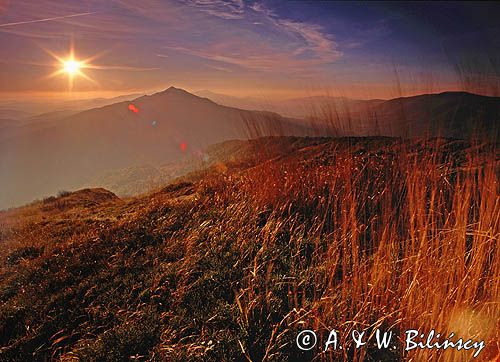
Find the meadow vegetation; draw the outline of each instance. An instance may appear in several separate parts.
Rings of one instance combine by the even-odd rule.
[[[317,330],[323,341],[333,327],[346,336],[353,329],[371,332],[380,327],[400,335],[405,329],[435,330],[485,340],[487,347],[477,360],[488,360],[498,353],[500,322],[500,297],[498,156],[495,144],[442,139],[414,140],[374,137],[370,138],[268,138],[246,142],[246,157],[222,162],[150,194],[122,200],[102,189],[68,193],[0,214],[1,237],[0,298],[0,360],[7,361],[147,361],[294,361],[314,359],[320,361],[469,361],[472,353],[457,351],[405,353],[401,347],[386,352],[370,347],[357,350],[346,340],[344,350],[323,353],[321,346],[307,353],[296,348],[295,337],[304,328]],[[278,143],[289,146],[273,148]]]

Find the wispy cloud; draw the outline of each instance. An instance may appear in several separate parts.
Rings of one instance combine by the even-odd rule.
[[[233,73],[233,70],[230,69],[226,67],[223,67],[211,65],[207,65],[207,67],[221,72],[229,73]]]
[[[90,69],[105,70],[112,70],[133,71],[151,71],[161,69],[157,67],[140,67],[134,66],[114,65],[90,65],[86,67]]]
[[[140,3],[130,0],[114,0],[115,8],[105,5],[97,12],[78,12],[68,15],[46,16],[40,19],[12,22],[0,25],[0,29],[13,34],[42,39],[49,39],[58,34],[56,26],[70,25],[73,31],[81,31],[100,42],[104,40],[126,40],[128,44],[150,44],[154,42],[167,45],[170,49],[206,60],[219,63],[219,67],[229,64],[254,71],[294,72],[331,63],[343,55],[338,49],[337,43],[319,25],[283,18],[260,3],[246,3],[242,0],[186,0],[181,2],[144,0]],[[18,25],[45,22],[54,22],[51,27],[41,25],[35,28],[14,28]],[[68,1],[62,10],[66,11],[82,9],[73,1]],[[35,7],[25,3],[23,13],[31,18],[35,12]],[[172,53],[167,56],[159,52],[151,54],[157,58],[168,58],[173,62]],[[65,20],[71,23],[65,24],[55,24]],[[230,19],[231,32],[227,27]],[[95,14],[87,19],[82,17]]]
[[[37,23],[53,21],[84,16],[95,14],[95,12],[87,12],[83,13],[65,15],[61,16],[51,17],[40,19],[22,21],[0,24],[0,27],[8,27],[22,25]]]
[[[223,19],[244,19],[245,5],[243,0],[186,0],[185,4],[193,6],[208,14],[216,16]]]
[[[252,70],[285,72],[290,71],[294,72],[335,62],[342,54],[332,36],[326,34],[320,26],[280,17],[273,11],[261,3],[254,3],[247,6],[243,1],[215,0],[189,0],[184,4],[219,18],[228,19],[240,19],[239,27],[235,30],[217,38],[217,42],[207,42],[190,48],[189,43],[168,46],[173,50],[212,61],[229,64]]]
[[[255,3],[250,7],[255,12],[260,14],[269,22],[279,29],[295,37],[304,41],[304,45],[293,52],[296,54],[303,54],[309,51],[313,54],[311,58],[315,58],[321,62],[333,62],[342,56],[342,52],[338,48],[337,43],[333,40],[331,35],[326,35],[321,27],[317,25],[280,18],[275,12],[265,6],[261,3]]]
[[[259,3],[252,3],[241,0],[140,0],[116,0],[105,2],[90,0],[84,4],[78,0],[67,0],[58,6],[58,0],[40,0],[36,3],[25,0],[18,0],[10,9],[0,26],[0,31],[6,35],[4,42],[10,47],[6,59],[13,69],[24,69],[22,62],[38,61],[36,53],[27,50],[35,44],[55,52],[66,52],[64,45],[74,34],[77,57],[84,58],[106,49],[112,49],[94,64],[114,64],[99,69],[111,70],[99,72],[100,83],[108,87],[116,83],[117,71],[130,71],[130,76],[122,76],[132,85],[160,83],[162,79],[193,79],[192,82],[222,81],[239,77],[261,80],[262,72],[273,78],[289,79],[293,76],[305,77],[314,72],[319,73],[324,66],[336,61],[342,55],[334,38],[317,24],[288,18]],[[24,45],[19,49],[14,49],[14,41]],[[133,74],[140,71],[150,72],[142,76]],[[37,69],[33,72],[44,73]]]
[[[247,69],[269,71],[278,66],[280,61],[276,54],[274,57],[264,53],[251,55],[248,54],[242,57],[237,56],[225,55],[226,52],[220,52],[214,47],[203,49],[193,49],[182,47],[168,47],[168,49],[190,55],[212,61],[219,62],[242,67]]]

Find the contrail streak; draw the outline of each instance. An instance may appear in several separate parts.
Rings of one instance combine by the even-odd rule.
[[[88,15],[95,14],[95,12],[85,12],[87,13],[82,13],[67,15],[55,17],[41,19],[26,21],[18,22],[14,22],[2,24],[0,24],[0,27],[6,27],[20,25],[36,23],[64,19],[75,17],[84,16]]]

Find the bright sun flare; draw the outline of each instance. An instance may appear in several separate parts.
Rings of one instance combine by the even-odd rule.
[[[79,70],[81,67],[81,63],[75,60],[65,60],[63,63],[63,71],[70,75],[73,75],[79,72]]]
[[[56,70],[48,76],[49,78],[61,75],[66,75],[68,79],[69,90],[72,90],[74,81],[74,79],[81,77],[93,83],[97,84],[97,82],[88,76],[84,71],[90,68],[98,68],[90,62],[98,57],[98,55],[85,59],[76,59],[75,54],[73,43],[71,45],[69,53],[65,58],[61,57],[54,53],[46,49],[44,49],[47,53],[51,55],[58,62],[54,65],[56,68]]]

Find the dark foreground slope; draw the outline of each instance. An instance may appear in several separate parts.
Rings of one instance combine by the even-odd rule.
[[[498,158],[492,146],[440,139],[407,143],[391,138],[310,139],[267,139],[250,142],[230,142],[216,147],[222,161],[205,171],[143,197],[120,199],[103,189],[90,189],[62,195],[0,214],[0,361],[148,361],[268,361],[327,360],[363,361],[438,360],[439,351],[404,352],[398,340],[390,351],[368,348],[355,353],[349,340],[343,342],[344,350],[322,353],[321,345],[306,354],[295,346],[296,333],[305,328],[315,329],[324,341],[332,327],[347,335],[354,329],[371,331],[379,326],[400,335],[408,328],[436,329],[486,341],[487,347],[477,360],[486,361],[498,352],[500,313],[497,301],[500,294],[498,174]],[[449,360],[470,359],[470,352],[447,351]]]

